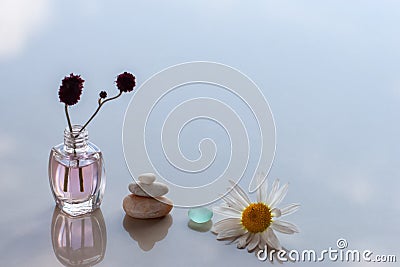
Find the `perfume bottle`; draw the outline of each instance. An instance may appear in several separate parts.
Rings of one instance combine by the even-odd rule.
[[[82,126],[78,125],[73,125],[72,131],[67,127],[64,132],[64,142],[52,148],[49,157],[49,180],[52,193],[58,207],[66,213],[72,216],[77,216],[91,212],[98,208],[101,204],[105,188],[105,172],[102,154],[99,148],[88,141],[88,132],[86,128],[82,130]]]

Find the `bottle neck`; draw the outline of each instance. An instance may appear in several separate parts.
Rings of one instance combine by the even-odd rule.
[[[88,145],[88,131],[85,129],[80,132],[80,131],[82,127],[81,125],[73,125],[72,128],[72,134],[68,126],[64,131],[64,143],[65,149],[69,152],[73,153],[85,151]]]

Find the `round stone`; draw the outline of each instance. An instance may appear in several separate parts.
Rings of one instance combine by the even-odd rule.
[[[188,215],[191,220],[196,223],[204,223],[209,222],[213,215],[213,212],[207,208],[202,207],[200,208],[195,208],[191,209],[188,211]]]
[[[140,196],[144,196],[159,197],[164,195],[168,193],[169,190],[167,185],[157,182],[155,182],[151,184],[147,184],[139,183],[140,184],[133,183],[129,184],[129,191],[134,194]]]
[[[151,184],[156,180],[156,178],[155,174],[151,173],[145,173],[141,174],[138,178],[138,179],[141,183],[150,185]]]
[[[165,197],[159,197],[155,198],[138,196],[132,194],[125,197],[123,201],[123,208],[127,215],[139,219],[147,219],[158,218],[162,217],[166,215],[170,212],[173,207],[172,201]]]

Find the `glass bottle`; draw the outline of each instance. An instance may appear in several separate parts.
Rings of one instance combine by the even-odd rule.
[[[64,142],[52,148],[50,153],[49,162],[49,180],[52,193],[58,207],[69,215],[76,216],[92,212],[100,206],[104,194],[105,184],[105,172],[102,154],[100,150],[95,145],[88,141],[88,133],[86,129],[80,131],[83,126],[77,125],[73,125],[72,134],[67,126],[64,132]]]

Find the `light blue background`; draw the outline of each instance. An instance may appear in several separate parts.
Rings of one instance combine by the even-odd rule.
[[[351,249],[370,249],[376,254],[399,254],[398,244],[400,217],[399,191],[400,135],[400,2],[396,1],[179,1],[100,1],[2,0],[0,4],[0,167],[2,215],[0,219],[0,266],[55,266],[59,264],[51,249],[50,228],[53,204],[47,178],[47,161],[50,148],[62,141],[62,132],[66,124],[62,106],[58,101],[57,92],[61,79],[71,72],[81,74],[86,81],[83,95],[79,105],[71,108],[73,121],[80,124],[87,119],[96,106],[98,91],[106,89],[110,95],[117,92],[113,84],[116,75],[125,70],[135,73],[139,84],[163,68],[179,63],[196,60],[216,61],[237,68],[250,77],[261,89],[268,100],[274,115],[277,129],[277,145],[276,158],[269,177],[291,183],[285,203],[301,202],[301,210],[287,219],[299,225],[302,233],[289,237],[280,235],[282,243],[290,249],[326,249],[334,246],[338,238],[345,237]],[[190,262],[192,266],[245,265],[263,266],[269,263],[258,262],[254,255],[217,241],[211,233],[198,233],[187,228],[186,210],[174,209],[172,215],[174,220],[167,236],[149,252],[143,252],[122,227],[123,213],[121,203],[131,178],[124,162],[121,140],[123,118],[130,96],[125,95],[117,101],[107,104],[89,128],[90,139],[103,149],[107,166],[107,188],[102,209],[107,227],[107,252],[101,266],[118,266],[135,265],[158,266],[162,262],[168,266],[184,266]]]

